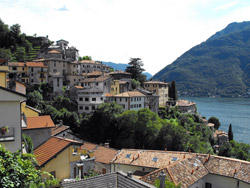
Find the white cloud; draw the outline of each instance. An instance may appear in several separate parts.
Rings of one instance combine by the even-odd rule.
[[[81,55],[91,55],[95,60],[111,61],[119,63],[127,63],[130,57],[140,57],[144,62],[146,70],[153,74],[159,71],[168,64],[172,63],[176,58],[189,49],[205,40],[217,31],[221,29],[233,21],[250,20],[247,11],[250,9],[244,8],[233,11],[230,16],[226,14],[222,16],[210,15],[215,12],[213,6],[216,0],[157,0],[90,0],[27,0],[15,0],[10,5],[9,1],[0,2],[1,11],[0,16],[4,22],[10,25],[19,23],[23,32],[31,35],[35,34],[44,36],[48,35],[50,39],[55,41],[61,39],[69,40],[70,45],[76,46],[79,50]],[[69,11],[58,11],[61,7]]]
[[[238,0],[237,1],[233,1],[219,6],[214,9],[216,10],[225,10],[229,9],[238,4]]]

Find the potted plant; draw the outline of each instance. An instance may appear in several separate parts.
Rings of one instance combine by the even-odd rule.
[[[4,135],[7,133],[8,133],[9,130],[7,126],[5,126],[1,128],[1,134]]]

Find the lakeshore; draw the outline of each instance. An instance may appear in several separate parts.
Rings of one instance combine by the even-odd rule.
[[[230,123],[232,124],[234,136],[234,139],[239,142],[242,142],[250,144],[250,99],[248,98],[213,98],[191,97],[179,97],[181,98],[192,101],[196,103],[198,109],[196,110],[202,115],[200,116],[204,116],[208,119],[213,116],[214,116],[220,119],[221,125],[219,129],[228,132],[228,128]]]

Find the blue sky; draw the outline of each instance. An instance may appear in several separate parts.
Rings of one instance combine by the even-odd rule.
[[[234,22],[250,21],[250,0],[0,0],[0,18],[8,25],[19,23],[23,32],[29,35],[45,36],[48,35],[51,40],[55,41],[62,39],[69,41],[70,45],[78,48],[81,56],[90,55],[95,60],[110,61],[118,63],[127,63],[131,57],[139,57],[143,60],[145,69],[153,75],[172,62],[190,48],[204,41],[218,31],[226,27],[229,23]]]

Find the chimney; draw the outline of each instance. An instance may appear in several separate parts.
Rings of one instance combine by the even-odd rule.
[[[130,171],[127,172],[127,177],[132,178],[132,172]]]
[[[104,143],[104,147],[110,148],[109,147],[109,142],[105,142],[107,143]]]
[[[63,120],[59,120],[59,126],[62,126],[63,124]]]
[[[161,172],[158,177],[160,181],[160,188],[165,188],[165,183],[166,175],[163,170],[162,172],[161,170]]]

